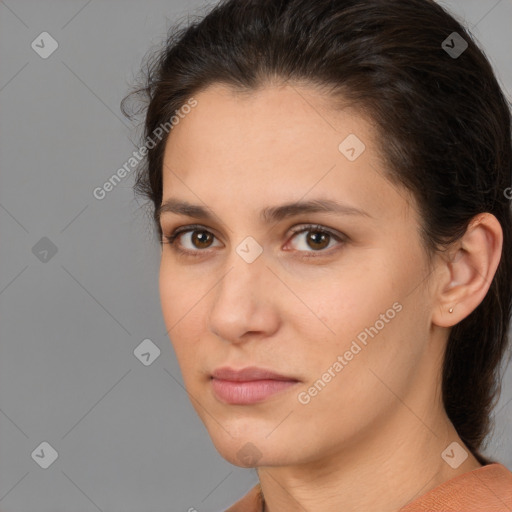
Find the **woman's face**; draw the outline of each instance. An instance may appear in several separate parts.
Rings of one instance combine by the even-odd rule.
[[[168,206],[160,215],[164,237],[183,227],[190,229],[162,247],[160,290],[164,318],[191,401],[221,455],[238,466],[286,465],[315,461],[355,447],[382,432],[383,425],[406,425],[416,402],[426,404],[432,397],[439,361],[433,362],[429,344],[433,294],[429,292],[427,259],[420,242],[418,217],[411,197],[384,178],[384,167],[377,155],[373,129],[363,118],[348,110],[334,111],[328,100],[309,88],[288,86],[270,87],[243,96],[217,84],[196,95],[197,105],[172,130],[166,146],[163,175],[163,201],[187,202],[197,207],[186,214]],[[287,382],[259,378],[251,383],[234,383],[212,378],[213,371],[225,367],[238,370],[254,366],[287,377]],[[336,202],[339,210],[280,209],[288,203],[321,203]]]

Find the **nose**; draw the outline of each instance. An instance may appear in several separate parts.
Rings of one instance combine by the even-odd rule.
[[[267,266],[267,261],[263,254],[249,264],[233,250],[233,256],[225,268],[227,269],[220,278],[218,283],[213,291],[209,319],[209,329],[217,336],[232,343],[240,343],[255,336],[262,337],[270,336],[279,328],[279,318],[277,298],[278,286],[278,279]]]

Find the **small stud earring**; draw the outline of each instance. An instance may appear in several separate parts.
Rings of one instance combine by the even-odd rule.
[[[450,308],[449,311],[449,313],[453,313],[453,308]]]

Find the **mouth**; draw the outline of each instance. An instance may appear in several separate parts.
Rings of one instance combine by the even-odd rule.
[[[262,402],[276,394],[282,392],[299,383],[298,379],[261,368],[255,367],[247,367],[240,370],[236,370],[228,367],[223,367],[212,372],[211,381],[212,389],[217,399],[224,403],[234,405],[247,405]]]

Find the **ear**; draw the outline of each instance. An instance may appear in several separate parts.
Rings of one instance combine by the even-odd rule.
[[[437,301],[432,316],[432,322],[436,325],[443,327],[450,327],[458,323],[475,310],[487,294],[500,260],[503,242],[503,232],[500,224],[494,215],[487,213],[481,213],[471,220],[465,233],[448,251],[449,257],[441,263],[443,267],[437,293]],[[452,307],[453,313],[449,312]]]

